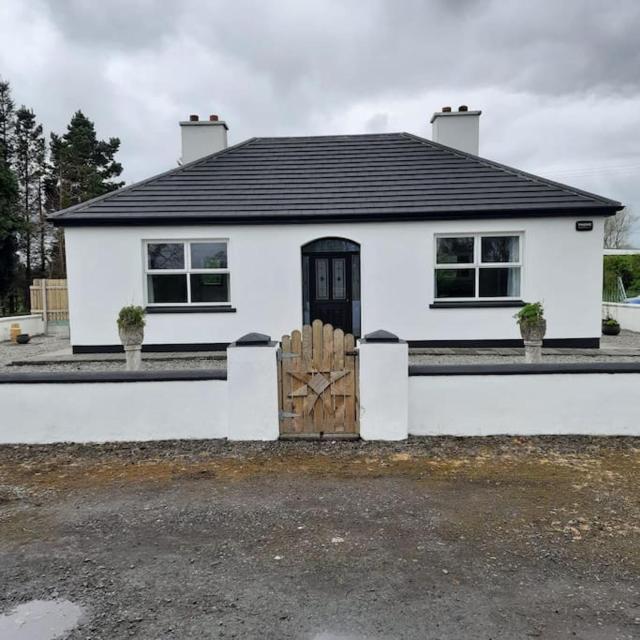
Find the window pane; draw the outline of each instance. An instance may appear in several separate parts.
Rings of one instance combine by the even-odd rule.
[[[227,246],[225,242],[199,243],[190,243],[191,255],[191,267],[194,269],[223,269],[227,268]]]
[[[302,250],[304,254],[315,253],[344,252],[359,252],[359,245],[356,243],[345,239],[335,238],[324,238],[305,244]]]
[[[516,297],[520,295],[520,267],[506,268],[480,268],[479,279],[480,297]]]
[[[153,243],[147,245],[148,261],[148,269],[184,269],[184,245],[181,243]]]
[[[315,259],[316,291],[316,299],[321,300],[328,300],[328,259]]]
[[[148,291],[148,303],[187,303],[187,284],[186,275],[182,274],[167,274],[165,275],[147,275]]]
[[[437,269],[435,273],[436,275],[436,298],[458,298],[475,297],[475,269]]]
[[[229,302],[229,274],[190,274],[191,286],[191,302],[195,303],[214,302]]]
[[[458,238],[437,238],[437,264],[472,264],[474,261],[474,237],[460,237]]]
[[[333,299],[338,300],[346,298],[345,275],[345,261],[344,257],[339,259],[333,259],[332,263],[333,269]]]
[[[503,262],[519,262],[519,236],[506,236],[504,237],[481,237],[481,246],[482,262],[490,262],[494,263]]]

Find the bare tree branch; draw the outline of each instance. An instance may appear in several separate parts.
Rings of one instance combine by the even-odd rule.
[[[625,208],[614,216],[611,216],[605,219],[604,244],[604,248],[625,248],[629,246],[630,235],[633,227],[636,222],[637,218],[629,208]]]

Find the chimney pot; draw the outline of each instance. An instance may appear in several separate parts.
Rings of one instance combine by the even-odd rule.
[[[213,121],[218,121],[219,119],[218,115],[215,114],[211,114],[209,117],[209,121],[215,122]]]
[[[189,117],[189,121],[194,122],[200,121],[199,120],[199,116],[196,114],[191,114]]]
[[[466,105],[460,105],[458,109],[459,112],[468,112],[468,106]]]
[[[445,113],[450,113],[452,110],[450,106],[445,106],[443,107],[442,108],[442,112]]]

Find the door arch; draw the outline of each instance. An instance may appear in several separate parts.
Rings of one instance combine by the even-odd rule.
[[[324,237],[312,241],[302,246],[301,252],[302,260],[302,290],[303,324],[311,324],[315,320],[320,320],[325,324],[329,324],[359,338],[361,330],[360,244],[349,239],[338,237]]]

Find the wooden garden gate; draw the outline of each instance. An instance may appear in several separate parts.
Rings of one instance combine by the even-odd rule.
[[[358,437],[358,370],[354,336],[315,319],[312,326],[304,325],[302,332],[297,330],[283,337],[278,356],[279,367],[278,372],[280,423],[280,436],[286,438]]]

